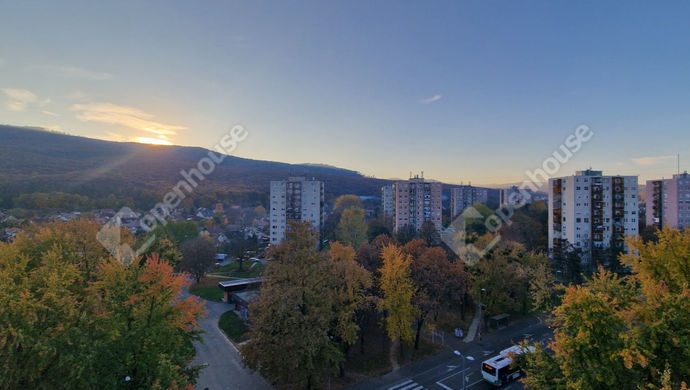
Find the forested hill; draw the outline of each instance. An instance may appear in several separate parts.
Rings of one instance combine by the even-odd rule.
[[[209,152],[205,149],[196,147],[146,145],[137,143],[111,142],[56,133],[38,129],[0,125],[0,208],[31,207],[29,198],[28,193],[55,193],[78,194],[86,197],[96,207],[113,207],[120,204],[133,204],[139,207],[149,207],[181,179],[180,170],[194,168],[198,161]],[[270,180],[279,180],[289,176],[315,177],[325,182],[327,197],[348,193],[363,195],[380,195],[380,187],[388,181],[366,177],[354,171],[322,165],[308,164],[303,165],[246,159],[228,156],[195,192],[196,202],[209,203],[215,201],[255,201],[267,198]]]

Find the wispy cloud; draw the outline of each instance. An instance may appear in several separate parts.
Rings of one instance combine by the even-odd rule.
[[[46,110],[42,110],[41,113],[42,113],[49,116],[59,116],[59,114]]]
[[[38,97],[34,93],[30,91],[25,89],[7,88],[3,88],[2,90],[8,99],[6,102],[6,108],[11,111],[24,111],[30,104],[38,102]]]
[[[88,103],[86,104],[73,104],[70,109],[78,112],[77,118],[83,121],[97,122],[114,124],[152,133],[162,136],[175,135],[178,131],[187,129],[183,126],[166,124],[154,121],[154,115],[142,111],[132,107],[122,106],[111,103]]]
[[[433,103],[442,99],[442,95],[440,94],[436,94],[432,96],[418,101],[422,104],[429,104]]]
[[[649,166],[656,165],[666,160],[674,159],[677,157],[674,155],[666,155],[662,156],[654,156],[635,158],[631,160],[640,166]]]
[[[54,74],[66,78],[75,78],[91,80],[107,80],[113,78],[112,74],[104,72],[99,72],[79,67],[69,66],[63,66],[43,65],[41,66],[35,66],[34,68],[44,71],[47,73]]]

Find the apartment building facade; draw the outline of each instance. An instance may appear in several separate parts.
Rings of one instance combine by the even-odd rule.
[[[387,217],[393,217],[395,214],[395,205],[394,188],[394,184],[389,184],[381,188],[381,202],[383,215]]]
[[[500,207],[516,206],[520,205],[521,206],[532,203],[532,195],[530,191],[526,189],[522,189],[516,186],[512,186],[507,188],[500,190],[499,201]]]
[[[660,229],[667,228],[683,229],[690,226],[690,176],[687,171],[681,174],[675,174],[671,179],[651,180],[646,181],[645,196],[645,217],[647,226],[654,226]]]
[[[591,261],[592,249],[596,247],[609,247],[614,243],[622,247],[625,237],[638,235],[638,176],[604,176],[601,171],[590,170],[576,172],[573,176],[549,179],[548,188],[548,245],[552,253],[566,249],[565,242],[582,251],[582,262]]]
[[[442,226],[442,183],[425,181],[423,177],[416,176],[406,181],[398,181],[393,184],[394,200],[394,230],[398,231],[405,228],[413,228],[418,231],[426,220],[433,222],[438,232],[441,232]]]
[[[451,218],[455,217],[467,208],[471,206],[475,203],[487,204],[488,200],[488,189],[486,188],[475,187],[470,185],[460,185],[462,186],[452,188],[451,191],[450,204]]]
[[[320,231],[324,221],[324,183],[314,179],[307,179],[303,177],[291,177],[286,180],[278,181],[271,181],[270,186],[270,243],[274,245],[280,244],[285,238],[285,233],[288,228],[290,221],[309,222],[315,231]]]

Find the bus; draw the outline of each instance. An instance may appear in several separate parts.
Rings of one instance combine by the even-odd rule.
[[[535,348],[531,346],[527,347],[518,346],[516,345],[501,351],[498,356],[496,356],[482,362],[482,366],[481,370],[483,379],[495,386],[501,386],[515,380],[520,377],[522,373],[519,367],[510,367],[513,360],[509,355],[511,354],[518,355],[527,352],[534,352]]]

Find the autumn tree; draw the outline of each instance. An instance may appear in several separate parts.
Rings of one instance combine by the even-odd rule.
[[[371,272],[377,271],[382,265],[382,249],[387,245],[394,243],[394,241],[389,235],[380,235],[369,242],[363,243],[356,252],[356,261],[366,269]]]
[[[338,197],[334,202],[334,213],[339,214],[347,209],[352,208],[362,208],[362,204],[361,199],[356,195],[350,194],[346,194]]]
[[[355,343],[361,330],[359,325],[362,319],[363,312],[370,307],[373,298],[367,294],[372,284],[372,278],[370,273],[355,261],[355,251],[350,247],[336,242],[331,245],[329,252],[329,257],[333,282],[332,287],[334,294],[333,306],[335,321],[334,334],[342,343],[345,356],[351,345]],[[344,375],[344,367],[341,362],[339,374]]]
[[[360,208],[348,208],[343,211],[339,222],[336,229],[336,239],[341,242],[348,245],[356,249],[363,243],[367,241],[367,225],[364,219],[364,211]]]
[[[403,344],[413,340],[412,323],[414,319],[415,311],[412,300],[416,290],[410,275],[411,257],[403,252],[400,248],[394,245],[385,245],[382,251],[383,265],[379,271],[380,275],[379,281],[383,296],[379,303],[379,307],[386,315],[384,322],[386,331],[390,339],[399,345],[401,358],[404,355]]]
[[[451,264],[448,260],[444,251],[439,247],[427,247],[425,241],[421,239],[415,239],[404,246],[403,251],[411,257],[411,277],[416,289],[413,299],[413,303],[415,307],[415,320],[416,330],[414,348],[418,350],[421,331],[429,315],[438,313],[441,307],[442,299],[449,295],[449,290],[456,287],[454,282],[448,278]]]
[[[121,388],[185,388],[193,386],[199,368],[189,367],[195,352],[191,341],[199,339],[197,319],[202,315],[202,304],[195,298],[182,299],[180,295],[186,283],[185,275],[174,275],[171,265],[155,256],[125,265],[110,256],[95,238],[101,226],[93,222],[78,220],[65,223],[52,223],[29,230],[12,244],[0,244],[0,312],[0,388],[64,389]],[[132,380],[124,382],[127,375]]]
[[[537,353],[523,357],[521,363],[528,375],[524,382],[533,389],[559,389],[586,388],[590,389],[635,388],[642,384],[649,389],[664,389],[685,387],[683,381],[690,377],[690,332],[687,325],[690,320],[690,233],[664,229],[658,236],[658,242],[645,242],[639,238],[628,240],[629,253],[620,257],[621,264],[631,269],[631,275],[619,276],[602,268],[582,285],[566,287],[562,302],[553,312],[554,339],[548,346],[555,354],[549,354],[536,345]]]
[[[267,255],[270,260],[264,272],[264,279],[258,299],[250,305],[251,327],[248,342],[241,347],[242,359],[248,367],[274,382],[293,387],[313,388],[321,383],[327,374],[335,371],[343,358],[343,354],[335,341],[331,339],[331,325],[335,320],[333,308],[336,297],[332,285],[332,270],[326,254],[316,251],[317,237],[308,223],[291,223],[285,242],[270,249]],[[342,335],[349,333],[343,329]]]
[[[182,259],[179,264],[179,268],[184,271],[189,272],[195,279],[198,284],[200,280],[214,263],[216,250],[215,246],[210,239],[203,237],[197,237],[186,241],[181,244],[180,247],[182,254]]]
[[[428,246],[437,245],[440,241],[440,235],[436,228],[435,224],[431,221],[428,220],[423,222],[418,233],[419,238],[425,241]]]

